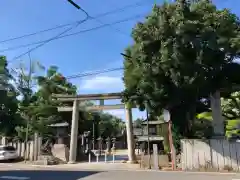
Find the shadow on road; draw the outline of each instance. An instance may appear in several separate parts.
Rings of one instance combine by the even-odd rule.
[[[17,163],[22,162],[25,160],[22,158],[16,158],[18,159],[8,160],[2,160],[1,159],[0,164],[3,163]]]
[[[76,180],[89,176],[99,173],[102,173],[99,171],[65,171],[47,170],[31,170],[33,171],[27,170],[10,170],[6,171],[0,171],[0,180],[6,180],[10,179],[21,180]]]

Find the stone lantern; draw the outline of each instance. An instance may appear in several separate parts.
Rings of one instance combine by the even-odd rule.
[[[115,148],[116,138],[114,138],[116,137],[112,138],[112,152],[115,152]]]
[[[111,140],[109,136],[106,140],[106,149],[107,153],[110,153],[111,147]]]
[[[68,137],[67,131],[67,127],[70,125],[66,122],[63,123],[58,123],[50,125],[54,130],[55,132],[56,141],[51,150],[51,151],[53,155],[54,156],[66,162],[68,162],[69,158],[69,150],[64,139]]]
[[[68,138],[67,129],[69,125],[67,122],[63,122],[65,123],[58,123],[50,125],[50,127],[54,128],[56,135],[56,144],[65,144],[64,138],[65,139],[67,136]]]
[[[85,140],[86,144],[86,151],[88,152],[90,149],[90,143],[91,145],[90,140],[90,133],[92,132],[88,131],[84,131],[83,135],[86,141]]]

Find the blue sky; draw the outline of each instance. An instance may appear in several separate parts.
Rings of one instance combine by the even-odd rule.
[[[132,29],[136,23],[143,19],[139,18],[133,20],[112,26],[80,34],[76,36],[72,36],[51,42],[31,53],[32,59],[40,61],[44,66],[57,65],[62,73],[66,76],[91,71],[122,67],[123,59],[120,54],[132,41],[130,34]],[[84,14],[72,6],[65,0],[0,0],[1,12],[0,27],[0,41],[13,37],[19,36],[59,25],[75,21],[84,18]],[[75,0],[75,2],[88,12],[92,17],[119,8],[139,2],[141,5],[130,8],[123,11],[99,18],[102,22],[106,24],[133,17],[140,14],[145,14],[149,13],[153,4],[162,2],[162,0],[123,0],[119,1],[107,0]],[[93,93],[116,92],[123,90],[123,84],[121,79],[122,73],[119,71],[85,78],[72,80],[72,82],[78,86],[80,93]],[[45,40],[56,35],[64,30],[64,28],[31,37],[5,43],[0,43],[0,51],[3,49],[28,43]],[[220,8],[226,7],[230,9],[235,13],[239,15],[240,0],[214,0],[214,3]],[[2,53],[10,60],[35,46],[31,46],[15,50]],[[102,24],[94,20],[90,20],[70,32],[71,33],[95,27]],[[11,63],[10,67],[17,67],[20,61],[27,62],[28,56],[23,57]],[[115,110],[110,112],[120,117],[124,118],[124,114],[123,110]],[[134,118],[141,117],[145,117],[145,112],[138,112],[138,110],[134,110]]]

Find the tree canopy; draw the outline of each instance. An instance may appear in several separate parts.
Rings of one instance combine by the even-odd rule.
[[[22,63],[20,64],[18,68],[11,73],[8,68],[6,57],[0,55],[0,108],[0,131],[1,135],[19,139],[23,141],[26,140],[26,133],[28,133],[28,138],[32,138],[35,132],[40,133],[44,138],[48,138],[54,136],[53,132],[54,132],[50,125],[56,123],[68,121],[71,126],[71,119],[72,117],[71,112],[63,113],[65,112],[58,112],[57,106],[72,105],[72,103],[65,103],[57,101],[51,94],[69,94],[73,95],[77,94],[77,87],[71,83],[69,81],[66,77],[58,71],[58,67],[54,66],[50,66],[46,71],[43,65],[36,61],[31,61],[29,67]],[[82,117],[80,120],[81,125],[79,129],[79,133],[83,133],[83,131],[93,131],[93,123],[96,123],[95,132],[96,130],[95,136],[116,136],[120,134],[124,128],[124,124],[122,120],[114,116],[104,112],[87,112],[84,110],[80,112]],[[86,100],[85,104],[87,107],[95,104],[91,102]]]
[[[0,132],[2,135],[6,135],[15,134],[16,136],[15,130],[15,126],[20,123],[16,114],[18,110],[18,102],[17,97],[16,99],[17,94],[13,86],[13,85],[9,82],[13,80],[13,78],[8,69],[7,65],[7,61],[6,57],[2,56],[0,58]]]
[[[214,4],[209,0],[201,0],[194,2],[183,0],[178,0],[173,3],[163,3],[163,5],[155,5],[152,10],[151,14],[146,17],[144,22],[138,23],[132,31],[132,36],[134,43],[125,50],[126,57],[124,63],[124,81],[126,89],[124,93],[124,101],[138,104],[141,110],[147,107],[148,111],[158,116],[161,114],[163,108],[170,110],[172,120],[175,125],[180,128],[180,133],[185,134],[189,132],[191,128],[191,124],[189,120],[195,116],[197,107],[202,104],[201,99],[208,99],[210,94],[220,89],[229,89],[240,82],[237,73],[240,69],[240,65],[233,61],[239,57],[240,49],[240,31],[239,20],[237,16],[226,9],[218,10]]]

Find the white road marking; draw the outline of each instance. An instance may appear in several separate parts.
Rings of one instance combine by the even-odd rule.
[[[24,180],[31,179],[29,177],[25,177],[13,176],[1,176],[0,179],[5,179],[18,180]]]

